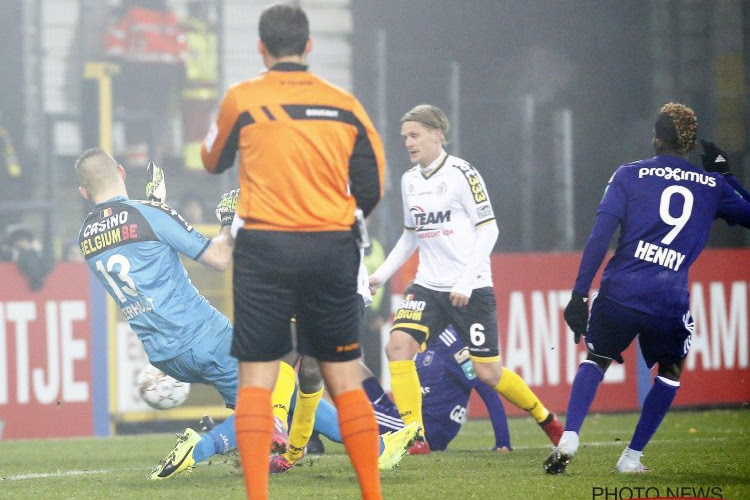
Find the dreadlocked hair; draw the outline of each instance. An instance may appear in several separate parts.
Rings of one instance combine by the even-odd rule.
[[[683,154],[691,150],[695,144],[698,124],[697,117],[692,109],[682,104],[671,102],[664,105],[660,110],[655,126],[655,136],[676,152]]]

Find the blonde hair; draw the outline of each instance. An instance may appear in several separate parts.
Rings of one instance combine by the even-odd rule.
[[[691,150],[695,144],[698,125],[697,117],[692,109],[680,103],[669,102],[661,107],[655,126],[655,137],[660,140],[667,146],[679,153],[684,154]]]
[[[443,144],[447,143],[447,135],[450,129],[450,123],[445,113],[439,107],[429,104],[419,104],[404,114],[401,119],[400,123],[411,121],[417,122],[431,129],[441,130],[443,134]]]

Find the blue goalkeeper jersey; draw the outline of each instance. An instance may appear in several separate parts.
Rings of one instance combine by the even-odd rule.
[[[682,316],[689,308],[688,270],[706,244],[714,218],[723,218],[730,224],[750,225],[750,206],[720,174],[709,173],[679,157],[664,155],[620,166],[612,177],[599,206],[598,213],[611,215],[619,220],[620,234],[615,253],[603,271],[600,294],[622,305],[651,314],[674,317]],[[587,292],[596,269],[584,269],[583,263],[575,289]]]
[[[179,252],[196,261],[209,245],[210,240],[197,231],[174,210],[164,204],[116,197],[94,207],[85,219],[79,234],[80,246],[89,267],[113,298],[141,342],[150,361],[155,362],[170,359],[188,350],[206,335],[224,333],[231,328],[229,320],[209,303],[192,284],[180,259]]]

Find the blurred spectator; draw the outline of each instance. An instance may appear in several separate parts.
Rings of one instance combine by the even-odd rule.
[[[63,253],[63,260],[67,262],[85,262],[85,259],[80,247],[78,240],[73,240],[64,248]]]
[[[114,80],[114,95],[115,107],[122,107],[125,113],[126,156],[129,166],[145,168],[148,159],[153,158],[160,164],[171,151],[170,119],[176,115],[179,104],[179,93],[182,86],[184,75],[185,40],[175,15],[169,8],[165,0],[124,0],[113,18],[105,39],[106,56],[120,65],[119,73]],[[150,143],[155,150],[149,150]]]
[[[23,170],[9,133],[2,123],[2,112],[0,112],[0,202],[10,202],[22,200],[26,192],[29,177]],[[0,227],[15,222],[16,212],[2,212],[0,209]]]
[[[189,192],[183,196],[180,202],[179,209],[180,213],[186,221],[192,224],[198,224],[207,222],[205,219],[205,208],[202,200],[195,192]]]
[[[21,224],[13,224],[6,229],[3,243],[0,249],[0,260],[15,262],[19,270],[27,279],[31,291],[37,291],[43,286],[45,278],[52,268],[50,264],[42,255],[40,242],[36,239],[33,232],[28,226]]]
[[[188,169],[202,169],[200,149],[205,132],[210,125],[212,111],[217,101],[218,69],[217,35],[211,8],[213,3],[207,0],[193,0],[188,2],[188,15],[182,23],[186,46],[185,71],[185,84],[182,93],[183,131],[183,162]]]
[[[2,153],[1,157],[3,164],[4,175],[7,175],[11,179],[19,179],[22,175],[22,170],[11,139],[9,133],[4,127],[0,126],[0,146],[2,149]],[[0,120],[2,119],[2,115],[0,112]]]

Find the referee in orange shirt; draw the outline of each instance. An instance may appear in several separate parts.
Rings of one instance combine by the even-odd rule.
[[[204,167],[214,174],[231,167],[238,152],[240,194],[236,213],[245,221],[238,233],[234,253],[233,289],[235,318],[232,354],[240,360],[238,401],[235,414],[238,443],[248,496],[264,500],[268,494],[268,456],[273,428],[271,394],[279,368],[279,359],[293,348],[288,318],[297,317],[297,350],[316,359],[337,408],[343,440],[359,480],[363,499],[382,498],[378,468],[378,429],[371,404],[360,384],[359,299],[357,292],[358,248],[354,230],[356,206],[368,216],[383,194],[384,154],[381,140],[360,102],[351,94],[308,72],[304,62],[312,46],[307,15],[295,4],[276,4],[265,9],[260,16],[258,49],[268,70],[257,77],[231,86],[221,101],[218,117],[205,138],[201,151]]]

